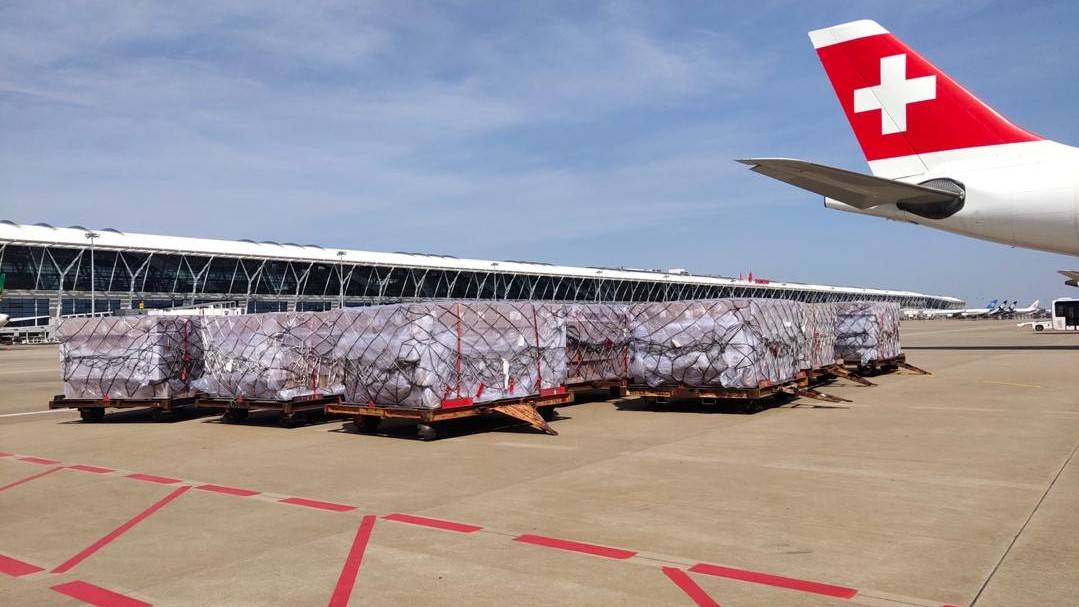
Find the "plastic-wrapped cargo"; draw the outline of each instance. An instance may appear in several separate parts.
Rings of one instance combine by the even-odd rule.
[[[901,354],[900,337],[900,309],[897,303],[871,302],[849,302],[837,304],[836,343],[836,356],[846,362],[865,365],[872,361],[893,358]]]
[[[565,305],[567,337],[566,345],[567,363],[567,384],[574,384],[627,379],[629,374],[630,344],[630,315],[627,305],[595,303],[591,304],[569,304]]]
[[[805,324],[804,303],[777,299],[716,299],[637,304],[630,307],[633,355],[630,370],[634,381],[654,387],[666,385],[751,389],[788,382],[796,378],[804,368]]]
[[[199,328],[202,318],[182,316],[141,316],[128,315],[61,319],[56,335],[59,343],[64,396],[71,399],[158,399],[181,398],[194,394],[193,385],[203,374],[203,349]]]
[[[344,391],[341,362],[334,358],[334,350],[342,330],[339,322],[343,313],[335,310],[326,312],[286,312],[205,317],[202,322],[202,332],[205,349],[205,373],[195,384],[196,388],[213,398],[284,401],[304,396],[340,394]]]
[[[837,303],[815,303],[805,304],[806,316],[806,369],[817,369],[836,364],[838,358],[836,352],[836,329],[838,312]]]
[[[533,395],[563,386],[566,380],[566,338],[565,313],[561,306],[515,302],[448,301],[443,302],[397,304],[349,310],[342,313],[342,332],[333,356],[343,365],[345,401],[357,403],[372,403],[379,406],[434,409]]]

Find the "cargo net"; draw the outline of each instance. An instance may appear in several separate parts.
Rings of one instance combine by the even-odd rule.
[[[337,310],[326,312],[289,312],[207,317],[203,319],[203,337],[205,344],[205,375],[194,384],[196,388],[211,398],[285,401],[308,396],[338,395],[344,392],[342,363],[333,355],[341,330],[339,326],[343,313]]]
[[[518,302],[489,302],[470,301],[387,305],[345,311],[341,319],[342,332],[333,356],[343,365],[344,393],[346,401],[380,406],[435,409],[449,403],[459,406],[538,394],[563,386],[566,380],[566,329],[563,309],[559,306]]]
[[[629,376],[630,344],[630,316],[627,306],[614,304],[570,304],[565,306],[567,335],[566,344],[567,366],[567,384],[575,384],[625,379]]]
[[[675,385],[690,387],[718,387],[736,389],[751,389],[785,383],[795,379],[805,366],[804,304],[792,301],[768,299],[718,299],[638,304],[631,307],[633,356],[630,370],[634,381],[652,386]]]
[[[806,316],[806,361],[808,369],[818,369],[837,364],[836,345],[836,329],[838,309],[836,303],[816,303],[814,304],[805,304]]]
[[[836,356],[847,362],[865,365],[873,361],[890,359],[898,356],[901,352],[899,329],[900,308],[897,303],[869,302],[837,303],[836,344]]]
[[[193,394],[192,385],[203,373],[203,350],[199,328],[201,318],[178,316],[106,316],[100,317],[62,319],[57,330],[64,396],[73,399],[164,399],[185,397]]]

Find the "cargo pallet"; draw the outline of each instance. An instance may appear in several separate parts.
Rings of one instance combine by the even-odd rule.
[[[842,361],[837,361],[837,363],[818,368],[812,369],[807,371],[807,377],[810,386],[816,386],[833,380],[837,378],[843,378],[866,387],[876,386],[876,384],[859,375],[854,371],[846,368]]]
[[[626,391],[626,396],[644,398],[660,404],[664,404],[679,400],[697,400],[703,405],[715,405],[721,401],[740,402],[745,410],[759,410],[761,401],[774,398],[781,395],[800,396],[834,403],[851,401],[820,392],[810,387],[808,376],[801,372],[798,377],[790,381],[774,384],[763,383],[756,388],[693,387],[685,386],[664,386],[654,387],[643,385],[628,385]]]
[[[279,423],[284,427],[292,427],[309,422],[312,415],[321,415],[327,405],[339,402],[341,397],[337,395],[310,395],[293,398],[289,400],[247,399],[242,397],[231,398],[198,398],[197,406],[222,412],[221,421],[225,423],[237,423],[247,419],[252,410],[276,410],[279,414]]]
[[[608,390],[612,398],[620,398],[626,396],[627,382],[625,379],[610,379],[606,380],[601,380],[572,383],[566,385],[566,390],[574,394],[581,393],[604,390]]]
[[[858,373],[862,375],[875,375],[897,371],[901,369],[908,371],[912,374],[921,375],[932,375],[932,373],[908,363],[906,359],[906,354],[901,353],[897,356],[883,359],[872,360],[865,364],[861,364],[860,361],[851,361],[847,363],[847,368],[852,368]]]
[[[473,399],[467,397],[444,400],[439,409],[408,408],[339,402],[330,403],[325,406],[326,413],[353,417],[357,428],[361,433],[375,434],[382,419],[404,419],[416,421],[418,437],[426,442],[438,437],[438,429],[435,424],[445,421],[483,415],[494,412],[520,420],[549,435],[558,435],[546,422],[555,418],[555,406],[573,403],[574,394],[561,387],[543,390],[541,394],[474,404]]]
[[[78,409],[83,422],[94,423],[102,421],[107,408],[122,409],[149,408],[155,421],[164,420],[169,414],[193,407],[198,399],[197,395],[175,398],[147,399],[88,399],[66,398],[62,395],[56,395],[49,403],[49,410],[62,409]]]

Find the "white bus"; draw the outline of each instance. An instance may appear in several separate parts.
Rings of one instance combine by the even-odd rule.
[[[1054,330],[1061,331],[1079,331],[1079,299],[1071,298],[1061,298],[1053,301],[1050,310],[1052,314],[1052,318],[1029,322],[1021,323],[1017,326],[1032,326],[1034,331]]]

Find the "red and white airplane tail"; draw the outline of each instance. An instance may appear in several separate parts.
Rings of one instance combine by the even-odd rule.
[[[823,196],[827,208],[915,223],[995,242],[1079,256],[1079,149],[1040,138],[1010,122],[874,21],[862,20],[813,31],[808,34],[872,171],[869,175],[798,159],[782,158],[754,158],[739,160],[756,172]]]
[[[926,173],[947,156],[939,153],[955,150],[1037,141],[1041,138],[1020,128],[1001,115],[874,21],[860,20],[810,32],[809,36],[874,175],[893,179]]]

